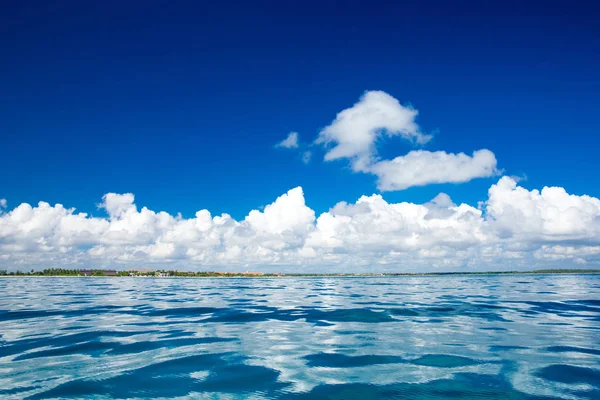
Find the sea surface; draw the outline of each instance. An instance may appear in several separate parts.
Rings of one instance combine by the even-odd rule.
[[[478,276],[331,278],[232,278],[202,279],[92,278],[0,278],[0,399],[90,398],[309,399],[600,399],[600,275],[494,275]]]

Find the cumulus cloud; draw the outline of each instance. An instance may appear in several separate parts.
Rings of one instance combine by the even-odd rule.
[[[399,136],[410,141],[423,144],[429,141],[431,136],[422,133],[419,126],[415,121],[418,111],[410,107],[401,105],[397,99],[382,91],[367,91],[356,104],[338,113],[334,121],[319,133],[316,143],[329,146],[328,150],[325,155],[325,160],[329,161],[344,158],[351,159],[353,167],[357,170],[362,170],[362,166],[369,163],[376,152],[375,145],[378,138],[385,134],[389,136]]]
[[[443,192],[425,204],[389,203],[380,195],[363,196],[354,203],[339,202],[327,212],[318,215],[306,204],[302,187],[293,188],[260,211],[255,209],[239,221],[227,214],[213,216],[207,209],[200,210],[191,219],[136,206],[134,194],[107,194],[100,205],[108,214],[103,218],[90,216],[59,204],[40,202],[34,207],[24,203],[0,215],[0,268],[65,266],[72,267],[125,267],[154,266],[187,269],[254,269],[288,271],[414,271],[472,269],[522,269],[536,267],[571,267],[578,264],[592,266],[600,264],[600,199],[568,194],[563,188],[545,187],[541,191],[524,189],[513,178],[503,177],[491,187],[481,207],[455,203]]]
[[[311,209],[306,207],[302,187],[297,187],[280,196],[275,202],[265,207],[263,212],[255,210],[251,211],[245,220],[255,232],[265,232],[269,234],[280,234],[287,231],[294,233],[299,233],[306,232],[313,222],[315,218],[315,212]]]
[[[530,191],[517,185],[515,178],[502,177],[499,182],[490,188],[486,208],[491,226],[497,231],[499,235],[553,242],[569,240],[596,242],[600,240],[600,200],[594,197],[569,195],[563,187],[544,187],[541,191],[535,190]]]
[[[496,168],[497,162],[495,156],[491,151],[485,149],[476,151],[470,156],[463,153],[453,154],[442,151],[432,152],[422,150],[412,151],[405,155],[389,160],[375,162],[365,170],[379,177],[377,184],[379,190],[384,191],[402,190],[414,186],[422,186],[435,183],[458,183],[467,182],[475,178],[492,176],[498,173]]]
[[[290,132],[286,138],[282,141],[276,144],[276,147],[278,147],[290,149],[295,149],[299,147],[298,138],[298,133],[296,132]]]
[[[426,144],[432,136],[424,133],[416,122],[418,111],[411,107],[401,105],[397,99],[382,91],[368,91],[351,107],[339,112],[333,122],[322,130],[315,142],[326,147],[325,161],[348,159],[353,171],[373,174],[378,177],[378,189],[384,191],[403,190],[413,186],[421,186],[436,183],[462,183],[476,178],[493,176],[498,173],[495,155],[487,149],[475,151],[471,157],[463,153],[455,154],[440,151],[434,152],[419,150],[388,160],[378,159],[376,145],[382,136],[399,136],[415,144]]]
[[[5,199],[0,199],[0,208],[6,208],[7,206],[7,200]]]
[[[111,219],[115,219],[120,217],[129,212],[136,212],[136,207],[134,204],[134,195],[131,193],[120,194],[112,193],[108,193],[103,196],[103,201],[98,207],[106,210]]]

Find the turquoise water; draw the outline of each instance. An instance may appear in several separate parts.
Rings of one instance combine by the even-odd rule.
[[[0,278],[0,397],[21,399],[78,398],[312,399],[508,399],[600,399],[600,275],[516,275],[492,276],[276,279]]]

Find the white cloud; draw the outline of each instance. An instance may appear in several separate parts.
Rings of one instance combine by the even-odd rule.
[[[72,208],[40,202],[34,207],[24,203],[0,216],[0,268],[61,266],[72,267],[95,266],[116,267],[149,266],[196,269],[255,269],[289,271],[402,271],[474,269],[515,269],[553,267],[570,267],[581,264],[592,267],[600,265],[600,200],[589,196],[570,195],[562,188],[550,187],[531,191],[519,186],[513,178],[503,177],[490,188],[488,197],[481,209],[465,204],[456,204],[444,193],[424,204],[386,202],[381,195],[362,196],[355,204],[340,203],[317,217],[312,209],[306,205],[301,187],[290,190],[260,211],[254,210],[239,222],[226,213],[215,217],[207,210],[199,210],[192,219],[136,207],[133,194],[106,194],[101,205],[109,213],[106,218],[91,217]]]
[[[302,161],[304,164],[308,164],[310,161],[312,156],[312,152],[310,151],[306,151],[302,153]]]
[[[287,136],[288,137],[274,146],[289,149],[293,149],[299,152],[301,161],[305,164],[308,164],[310,161],[313,153],[309,150],[301,151],[308,146],[299,144],[299,136],[297,132],[292,132]]]
[[[535,190],[530,191],[518,186],[514,178],[504,177],[489,189],[488,199],[486,207],[490,222],[500,235],[549,241],[575,240],[600,242],[600,200],[595,197],[570,195],[561,187],[544,187],[541,191]]]
[[[417,144],[425,144],[431,139],[431,135],[424,134],[416,121],[418,111],[411,107],[401,105],[397,99],[382,91],[367,91],[354,106],[339,112],[334,121],[320,132],[315,142],[326,147],[325,161],[349,159],[353,171],[373,174],[378,177],[378,187],[381,191],[402,190],[414,186],[420,186],[436,183],[461,183],[477,178],[494,176],[497,172],[496,167],[497,163],[494,154],[486,149],[475,151],[472,157],[463,153],[453,154],[442,151],[433,152],[420,150],[412,151],[405,155],[389,160],[380,160],[377,155],[376,145],[382,136],[399,136]]]
[[[404,156],[397,157],[392,160],[388,160],[376,162],[367,168],[365,172],[370,172],[378,177],[378,190],[387,191],[402,190],[414,186],[422,186],[434,183],[458,183],[467,182],[475,178],[492,176],[498,173],[496,168],[497,162],[495,156],[491,151],[484,149],[476,151],[470,156],[463,153],[455,154],[447,153],[442,151],[432,152],[422,150],[412,151]]]
[[[591,263],[600,264],[600,246],[580,246],[558,245],[544,245],[534,252],[534,257],[541,262],[557,262],[568,263],[585,264]]]
[[[286,139],[285,139],[277,144],[276,143],[276,147],[280,147],[290,149],[295,149],[299,147],[298,138],[298,133],[296,132],[292,132],[287,135]]]
[[[334,121],[319,133],[316,143],[330,146],[325,155],[325,160],[330,161],[345,158],[351,159],[354,170],[361,171],[364,165],[369,164],[376,153],[375,143],[384,133],[390,136],[399,136],[416,143],[423,144],[429,141],[431,136],[423,134],[415,121],[418,111],[410,107],[401,105],[397,99],[382,91],[367,91],[356,104],[338,113]]]
[[[415,253],[421,251],[429,251],[444,247],[463,247],[488,241],[481,210],[465,205],[457,206],[450,201],[440,206],[445,212],[441,214],[434,204],[421,205],[410,203],[389,204],[380,195],[362,196],[355,204],[339,203],[327,213],[322,214],[317,220],[316,229],[308,238],[307,245],[312,247],[334,249],[339,253],[375,254],[390,251]]]
[[[5,199],[0,199],[0,208],[6,208],[7,206],[7,200]]]
[[[103,196],[103,203],[99,204],[99,208],[104,208],[109,215],[111,219],[115,219],[120,217],[124,215],[129,212],[136,212],[136,208],[134,204],[134,195],[131,193],[120,194],[112,193],[108,193]]]
[[[305,205],[304,195],[301,186],[288,191],[288,193],[281,196],[273,203],[265,207],[263,212],[252,210],[245,220],[249,225],[256,232],[271,234],[280,234],[287,231],[296,232],[306,232],[307,228],[310,227],[315,219],[315,215],[314,211]]]

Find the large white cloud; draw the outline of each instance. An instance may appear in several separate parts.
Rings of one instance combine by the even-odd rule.
[[[541,240],[550,242],[571,240],[596,242],[600,241],[600,200],[589,196],[582,196],[570,195],[561,187],[544,187],[541,191],[535,190],[530,191],[518,186],[516,181],[508,177],[502,177],[498,183],[489,189],[489,199],[486,206],[490,223],[502,237],[507,235],[524,239]]]
[[[207,210],[199,210],[192,219],[136,207],[133,194],[106,194],[100,206],[107,211],[107,218],[93,217],[58,204],[39,203],[34,207],[22,204],[0,215],[0,267],[9,269],[57,266],[80,267],[168,267],[184,269],[255,269],[289,271],[410,271],[472,269],[518,269],[600,264],[600,200],[594,197],[569,195],[563,188],[547,187],[540,191],[523,189],[513,178],[503,177],[489,189],[488,197],[481,209],[465,204],[456,205],[443,192],[427,204],[387,203],[381,195],[364,196],[352,204],[342,202],[318,216],[306,205],[303,190],[298,187],[281,196],[261,211],[253,209],[244,220],[237,221],[226,213],[215,217]]]
[[[377,145],[383,135],[392,136],[399,136],[415,144],[426,144],[432,136],[424,133],[416,122],[418,111],[411,107],[401,105],[397,99],[382,91],[368,91],[351,107],[339,112],[333,122],[321,131],[315,142],[326,147],[325,161],[348,159],[353,171],[373,174],[378,177],[378,189],[382,191],[402,190],[414,186],[421,186],[434,183],[462,183],[477,178],[494,176],[498,172],[496,168],[497,162],[494,154],[486,149],[475,151],[471,157],[463,153],[455,154],[440,151],[434,152],[419,150],[388,160],[381,160],[377,155]]]

